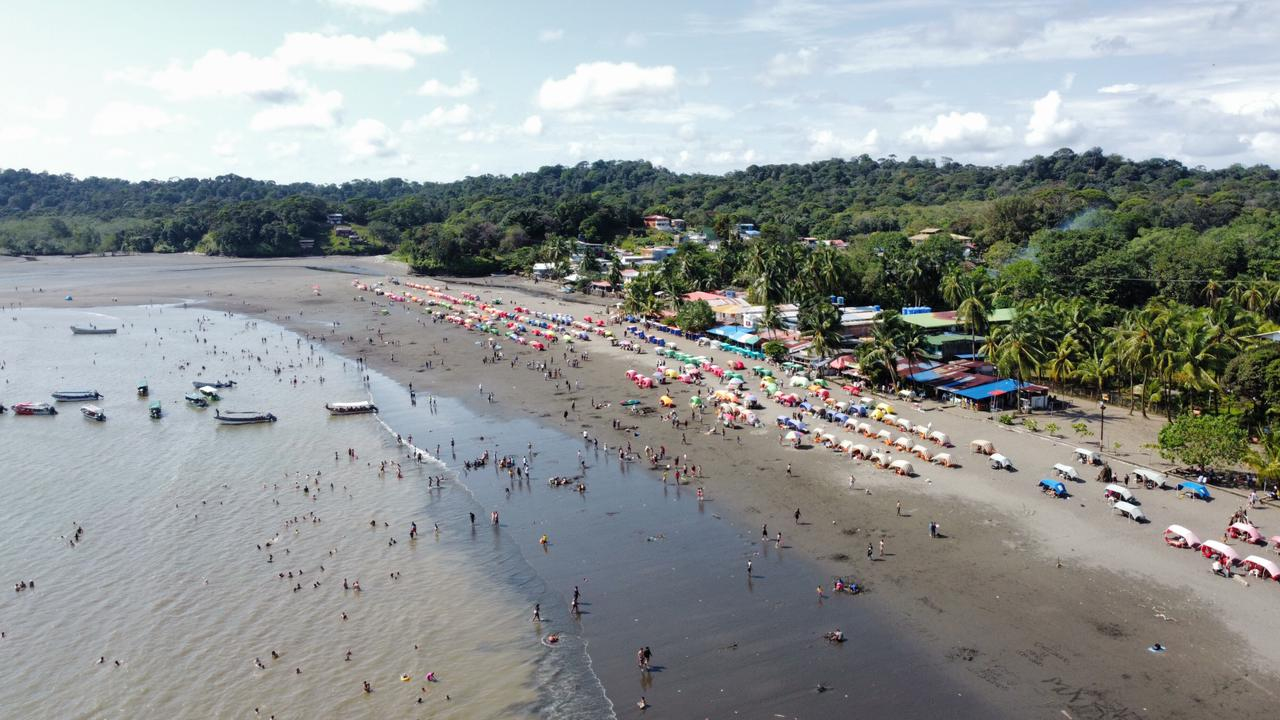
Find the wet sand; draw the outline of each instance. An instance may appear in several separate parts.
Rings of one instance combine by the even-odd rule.
[[[772,427],[721,437],[685,430],[715,512],[736,527],[746,546],[765,523],[784,532],[791,553],[813,564],[815,585],[841,573],[866,582],[871,591],[857,600],[925,650],[928,671],[955,681],[1012,717],[1202,717],[1206,711],[1255,712],[1276,700],[1275,678],[1259,669],[1278,665],[1276,605],[1280,589],[1254,580],[1248,588],[1210,576],[1200,556],[1165,548],[1158,535],[1164,524],[1177,521],[1213,538],[1239,500],[1227,495],[1209,507],[1155,493],[1140,494],[1154,525],[1136,526],[1107,512],[1096,483],[1072,484],[1073,499],[1055,502],[1033,491],[1034,482],[1055,462],[1067,462],[1074,444],[1014,432],[962,411],[929,407],[902,413],[951,432],[963,469],[920,468],[921,478],[899,479],[820,449],[800,451],[780,447]],[[610,428],[610,419],[640,426],[644,444],[681,448],[681,435],[652,416],[637,420],[617,406],[627,396],[656,401],[658,391],[636,391],[621,374],[629,367],[651,369],[654,355],[628,356],[597,340],[582,345],[594,358],[569,376],[583,388],[566,392],[522,367],[480,364],[475,335],[452,326],[419,324],[420,311],[375,317],[350,286],[349,270],[400,275],[402,267],[368,260],[242,261],[187,257],[0,260],[0,301],[60,305],[69,291],[75,306],[184,299],[280,321],[300,331],[318,334],[334,319],[345,329],[381,328],[386,343],[348,347],[329,341],[329,348],[348,356],[358,353],[399,382],[460,398],[479,411],[529,418],[579,435],[583,428],[612,446],[625,437]],[[598,315],[600,300],[580,305],[540,287],[470,289],[540,309]],[[987,437],[1024,468],[1019,473],[995,475],[963,446],[973,437]],[[790,667],[821,661],[798,637],[772,661]],[[735,621],[711,612],[687,632],[728,637]],[[619,709],[628,707],[636,691],[605,684]],[[682,583],[721,582],[721,568],[705,568]],[[864,548],[885,539],[886,558],[867,563]],[[1269,535],[1276,531],[1268,509],[1250,513]],[[772,693],[809,707],[800,686]],[[1108,418],[1107,438],[1125,436],[1125,420]],[[668,386],[680,409],[686,408],[690,388]],[[1139,426],[1126,456],[1142,463]],[[560,347],[521,355],[560,360]],[[929,538],[928,521],[941,522],[944,539]],[[496,409],[475,388],[480,383],[496,394]],[[590,412],[591,399],[613,403],[601,412]],[[1146,647],[1157,640],[1170,649],[1161,656]],[[727,668],[723,677],[736,683],[768,678],[738,678]],[[801,507],[805,525],[795,525],[790,514]],[[915,668],[888,666],[884,672],[911,673]],[[567,422],[561,418],[570,402],[578,404]],[[46,287],[43,296],[24,291],[32,285]],[[854,492],[847,487],[851,471],[859,480]],[[908,518],[897,517],[894,507],[900,501]]]

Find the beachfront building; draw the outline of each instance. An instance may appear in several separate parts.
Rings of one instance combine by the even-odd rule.
[[[925,330],[926,357],[939,361],[980,359],[980,349],[985,342],[985,337],[981,335],[971,335],[955,311],[933,311],[926,306],[902,309],[902,320]],[[987,326],[1008,323],[1014,318],[1013,308],[1000,308],[989,313],[986,320]]]
[[[911,386],[921,395],[959,406],[982,411],[1017,410],[1017,399],[1021,396],[1022,404],[1021,410],[1044,409],[1049,406],[1048,388],[1030,383],[999,377],[992,365],[980,360],[963,360],[946,363],[929,360],[908,361],[901,358],[897,364],[896,371],[901,381]]]

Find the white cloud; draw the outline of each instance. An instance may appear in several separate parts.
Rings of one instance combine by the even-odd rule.
[[[407,30],[386,32],[374,38],[346,34],[337,35],[303,32],[289,33],[273,56],[288,66],[309,66],[325,69],[347,69],[368,67],[403,70],[413,67],[418,56],[442,53],[448,49],[444,37],[423,35],[413,28]]]
[[[273,159],[282,159],[296,156],[300,153],[301,147],[301,143],[294,141],[282,141],[280,142],[272,142],[267,144],[267,152]]]
[[[156,107],[117,101],[113,101],[106,105],[96,113],[91,122],[90,133],[98,136],[116,136],[156,130],[177,122],[180,118]]]
[[[538,36],[539,42],[546,43],[556,42],[564,38],[564,29],[555,28],[553,29],[545,29],[540,32]]]
[[[20,109],[20,113],[30,120],[52,121],[62,119],[66,114],[70,104],[65,98],[57,96],[50,96],[45,98],[41,104],[28,106]]]
[[[288,68],[276,58],[259,58],[244,52],[228,53],[219,49],[209,51],[186,68],[176,62],[163,69],[135,78],[174,99],[185,100],[197,98],[246,96],[253,99],[277,102],[296,97],[303,85],[302,81],[291,74]],[[137,76],[137,73],[126,73],[126,77]]]
[[[1240,138],[1245,143],[1265,161],[1273,163],[1280,162],[1280,133],[1268,131],[1264,131],[1248,136]]]
[[[643,67],[631,62],[618,63],[594,62],[577,65],[573,73],[561,79],[548,79],[542,83],[538,95],[539,106],[547,110],[570,110],[586,106],[614,105],[649,94],[663,94],[674,88],[676,83],[676,69],[669,65],[650,67]]]
[[[1006,147],[1012,139],[1012,129],[1004,126],[993,126],[985,114],[974,112],[953,112],[937,115],[934,124],[916,126],[904,133],[903,139],[917,144],[930,151],[946,150],[951,151],[994,151]]]
[[[816,51],[812,48],[801,48],[792,53],[782,52],[778,53],[771,58],[760,80],[763,84],[771,86],[789,78],[810,75],[813,70]]]
[[[688,162],[691,156],[689,150],[681,150],[678,155],[675,164],[677,168],[685,166]]]
[[[647,37],[643,34],[636,31],[632,31],[623,38],[623,45],[630,48],[640,48],[647,45]]]
[[[478,80],[469,72],[463,71],[457,84],[453,85],[448,85],[437,79],[429,79],[420,86],[417,92],[421,95],[433,97],[449,97],[456,98],[470,96],[477,92],[479,88]]]
[[[1078,136],[1079,125],[1075,121],[1062,115],[1062,98],[1056,90],[1051,90],[1043,97],[1034,102],[1032,115],[1029,121],[1024,141],[1027,146],[1034,147],[1051,144],[1058,145],[1069,143]]]
[[[211,147],[211,151],[217,156],[225,158],[233,158],[236,154],[238,144],[241,138],[237,134],[224,131],[219,132],[214,143]]]
[[[371,11],[392,15],[417,12],[432,4],[432,0],[328,0],[335,5],[352,9]]]
[[[349,128],[341,133],[340,138],[347,151],[346,160],[355,161],[373,158],[388,158],[399,157],[398,144],[388,127],[378,120],[370,118],[362,118]]]
[[[487,129],[469,129],[462,132],[457,135],[457,140],[461,142],[470,143],[494,143],[498,138],[498,132],[492,128]]]
[[[1138,91],[1142,88],[1138,84],[1130,83],[1124,83],[1120,84],[1114,84],[1105,86],[1098,89],[1098,93],[1109,94],[1124,94],[1133,93]]]
[[[860,138],[839,137],[831,130],[813,130],[809,135],[811,157],[824,159],[835,157],[851,157],[876,152],[879,134],[877,129],[872,129]]]
[[[26,125],[16,125],[12,126],[0,126],[0,143],[14,143],[25,142],[33,140],[39,136],[39,132],[36,128]]]
[[[537,115],[531,115],[525,119],[521,126],[521,131],[525,134],[531,136],[539,136],[543,131],[543,123],[541,117]]]
[[[451,107],[440,106],[414,120],[408,121],[402,126],[402,131],[407,132],[418,130],[446,127],[453,127],[465,125],[473,119],[473,110],[468,104],[456,104]]]
[[[336,126],[343,102],[343,96],[338,91],[319,92],[313,91],[307,93],[302,99],[295,103],[270,107],[257,112],[250,121],[250,127],[257,131],[269,131],[294,128],[328,129]]]

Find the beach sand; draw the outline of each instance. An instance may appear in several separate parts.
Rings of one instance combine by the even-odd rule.
[[[1280,587],[1254,579],[1248,586],[1214,577],[1199,554],[1166,548],[1159,531],[1175,522],[1214,538],[1242,499],[1220,491],[1212,504],[1177,499],[1172,492],[1136,491],[1153,523],[1141,526],[1113,515],[1087,468],[1067,500],[1050,499],[1034,489],[1055,462],[1070,463],[1075,442],[1001,426],[986,416],[927,402],[920,411],[900,406],[900,415],[950,433],[961,469],[916,466],[921,476],[903,479],[823,449],[796,450],[781,446],[773,426],[708,437],[694,424],[682,433],[652,415],[638,419],[619,408],[620,400],[637,396],[654,405],[661,390],[637,391],[622,374],[630,367],[651,371],[656,356],[624,353],[599,340],[580,345],[593,359],[568,373],[575,390],[543,380],[523,367],[524,360],[561,359],[559,346],[545,353],[523,351],[518,366],[481,364],[477,336],[454,326],[421,322],[418,308],[375,316],[350,283],[355,271],[368,281],[405,272],[401,265],[374,259],[231,260],[190,256],[0,259],[0,302],[79,307],[188,300],[268,319],[321,338],[339,321],[339,336],[373,337],[381,329],[382,342],[325,345],[346,356],[358,355],[402,384],[459,398],[479,411],[531,418],[577,435],[584,429],[612,446],[627,439],[609,426],[612,419],[639,426],[645,444],[688,452],[705,471],[699,480],[717,512],[751,539],[763,523],[785,534],[787,546],[813,561],[815,586],[838,574],[864,581],[870,591],[859,599],[928,653],[927,670],[960,679],[986,702],[1012,717],[1192,717],[1261,711],[1280,698],[1273,669],[1280,665]],[[605,300],[560,295],[548,286],[497,278],[477,281],[418,280],[548,311],[598,315]],[[1130,462],[1160,468],[1141,445],[1152,441],[1154,426],[1117,408],[1107,412],[1106,441],[1124,443],[1112,466],[1125,473]],[[1018,472],[994,472],[966,446],[978,436],[990,440],[1019,467]],[[778,663],[812,663],[813,648],[798,647],[775,658]],[[692,387],[664,386],[685,418]],[[1249,513],[1268,535],[1278,532],[1269,507]],[[867,562],[865,547],[886,541],[884,559]],[[725,633],[712,612],[698,633]],[[616,706],[627,707],[634,698],[609,687]],[[940,522],[943,539],[929,537],[928,522]],[[883,673],[911,673],[918,668],[887,666]],[[1270,553],[1234,543],[1243,555]],[[759,413],[764,420],[783,413],[770,406]],[[1161,655],[1146,650],[1155,641],[1169,648]],[[612,403],[592,414],[590,401]],[[800,507],[803,525],[791,518]],[[494,391],[497,408],[485,399]]]

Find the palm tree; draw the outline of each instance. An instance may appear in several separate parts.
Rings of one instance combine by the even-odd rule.
[[[1084,357],[1076,368],[1076,375],[1082,383],[1093,386],[1096,390],[1099,398],[1103,396],[1107,382],[1116,375],[1116,366],[1115,359],[1109,348],[1105,348],[1101,345],[1095,345],[1090,354]]]
[[[839,347],[842,337],[839,311],[823,297],[815,296],[807,300],[801,308],[798,317],[798,329],[802,332],[810,335],[811,343],[810,352],[820,358],[828,357],[832,350]]]

